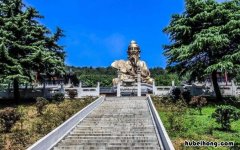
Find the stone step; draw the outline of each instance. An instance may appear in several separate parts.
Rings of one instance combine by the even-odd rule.
[[[109,133],[111,134],[105,133],[101,133],[97,134],[84,134],[84,136],[101,136],[99,137],[104,136],[144,136],[142,137],[146,136],[150,136],[154,134],[152,133],[133,133],[119,134],[113,134]],[[73,133],[72,133],[69,135],[76,136],[83,136],[83,134]]]
[[[103,133],[112,134],[119,134],[134,133],[153,133],[151,134],[155,133],[155,130],[154,129],[151,129],[147,130],[138,130],[126,131],[128,130],[124,131],[116,131],[118,130],[114,131],[109,131],[111,130],[103,131],[81,131],[75,130],[70,133],[71,135],[71,133],[86,134],[95,133],[93,134],[99,133],[99,134]]]
[[[154,125],[152,119],[145,97],[141,98],[134,98],[124,97],[126,98],[108,99],[105,101],[97,108],[92,112],[82,121],[63,139],[55,146],[54,150],[79,150],[83,149],[90,150],[141,150],[160,150],[160,148]]]
[[[146,146],[150,146],[154,147],[159,145],[155,143],[157,142],[142,142],[136,143],[138,142],[132,143],[116,142],[106,141],[108,142],[104,142],[98,141],[100,142],[86,142],[86,143],[71,141],[64,141],[60,143],[57,145],[62,146],[68,145],[75,146],[81,145],[84,146],[99,146],[97,147],[106,146],[106,147],[113,146],[123,147],[127,147],[140,146],[138,147]]]
[[[117,130],[113,131],[111,129],[101,130],[103,129],[98,130],[92,129],[94,130],[86,130],[79,128],[76,129],[71,132],[84,133],[99,133],[97,132],[101,133],[105,132],[103,133],[121,133],[132,132],[136,133],[135,132],[139,133],[140,132],[155,132],[155,130],[151,128],[145,129],[144,130],[140,129],[132,129],[121,131]]]
[[[111,101],[117,101],[122,100],[120,101],[127,100],[146,100],[146,97],[107,97],[105,98],[108,102],[109,101],[113,100]]]
[[[145,143],[145,145],[152,144],[156,144],[158,142],[157,139],[147,140],[135,140],[129,139],[131,140],[127,139],[94,139],[96,140],[90,139],[65,139],[67,140],[63,140],[58,144],[60,145],[64,145],[69,144],[67,145],[82,144],[80,145],[85,144],[93,145],[96,144],[102,144],[106,143],[107,145],[107,143],[111,145],[111,144],[114,145],[121,144],[119,145],[124,144],[122,145],[131,144],[140,144],[140,143],[144,145]]]
[[[80,128],[88,130],[86,129],[109,129],[107,128],[114,129],[123,129],[128,128],[135,129],[139,129],[154,128],[155,126],[153,124],[145,126],[127,126],[129,127],[125,126],[110,126],[112,127],[108,126],[102,126],[94,127],[94,128],[90,126],[83,126],[80,124],[81,125],[77,125],[76,128]]]
[[[147,121],[149,120],[144,121],[140,120],[142,121],[134,121],[136,120],[131,121],[127,120],[128,121],[107,121],[101,120],[103,121],[84,121],[80,124],[92,124],[90,123],[94,124],[99,123],[103,124],[107,122],[107,124],[150,124],[153,122],[151,121]]]
[[[143,136],[145,137],[141,136],[100,136],[102,137],[94,136],[78,136],[70,135],[69,134],[68,139],[94,139],[92,140],[97,139],[122,139],[137,140],[145,140],[150,139],[148,140],[156,139],[156,137],[154,136]]]
[[[84,121],[81,122],[88,121],[101,121],[99,120],[104,121],[145,121],[146,119],[150,121],[152,121],[150,117],[142,117],[144,118],[136,117],[127,118],[123,117],[122,118],[118,117],[116,118],[102,117],[96,118],[92,117],[93,118],[85,118]]]
[[[60,147],[55,147],[54,150],[160,150],[158,146],[143,146],[145,147],[141,146],[134,146],[130,147],[122,146],[107,146],[109,147],[104,146],[100,147],[101,146],[58,146]]]

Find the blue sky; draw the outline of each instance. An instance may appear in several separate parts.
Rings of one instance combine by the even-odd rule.
[[[126,49],[131,40],[136,40],[141,48],[141,59],[147,62],[148,67],[166,67],[166,59],[163,55],[163,45],[169,42],[168,37],[162,31],[169,23],[172,14],[184,12],[184,0],[114,0],[57,0],[24,0],[25,4],[35,7],[45,18],[41,20],[41,23],[45,25],[53,31],[54,31],[57,25],[64,30],[65,37],[61,39],[60,44],[64,45],[67,55],[65,63],[68,65],[81,66],[106,67],[111,65],[114,60],[123,59],[127,59]]]

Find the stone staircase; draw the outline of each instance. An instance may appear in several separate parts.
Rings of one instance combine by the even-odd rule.
[[[128,97],[118,98],[108,98],[98,107],[85,118],[63,139],[52,149],[55,150],[78,150],[82,149],[101,150],[161,150],[160,146],[153,121],[148,107],[148,104],[144,97]]]

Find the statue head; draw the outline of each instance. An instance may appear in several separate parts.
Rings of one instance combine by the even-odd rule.
[[[127,50],[128,56],[128,58],[131,63],[136,65],[140,57],[140,48],[135,41],[132,40],[128,47],[128,52]]]

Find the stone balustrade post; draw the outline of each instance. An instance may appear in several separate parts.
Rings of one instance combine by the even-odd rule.
[[[120,82],[118,82],[117,85],[117,97],[120,97],[121,96],[121,92],[120,89],[121,91],[120,86]]]
[[[60,93],[64,94],[65,96],[65,90],[63,84],[60,84]]]
[[[232,90],[232,94],[233,96],[237,96],[237,87],[234,82],[234,80],[231,80]]]
[[[100,93],[100,82],[98,82],[97,85],[97,89],[96,89],[99,97]]]
[[[176,81],[172,80],[172,87],[175,87],[175,82]]]
[[[79,82],[79,86],[77,90],[78,95],[76,96],[79,98],[81,98],[82,88],[82,84],[83,83]]]
[[[152,85],[152,93],[154,96],[156,92],[155,81],[155,80],[153,80]]]

